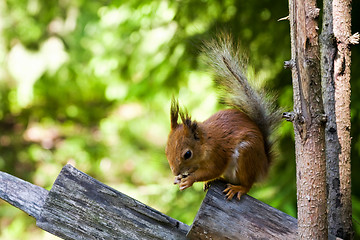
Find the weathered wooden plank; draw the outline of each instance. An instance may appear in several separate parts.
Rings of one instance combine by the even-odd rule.
[[[47,190],[38,186],[32,184],[16,177],[11,175],[4,172],[0,172],[0,198],[6,201],[12,205],[18,208],[27,213],[34,218],[38,218],[43,205],[48,194]]]
[[[190,227],[159,212],[105,185],[93,178],[81,172],[70,165],[66,165],[62,170],[49,193],[36,225],[53,234],[65,239],[184,239],[189,228]]]
[[[47,231],[65,239],[184,239],[189,229],[188,238],[193,239],[296,239],[297,220],[247,195],[243,196],[241,200],[226,201],[222,192],[226,184],[218,181],[212,184],[190,229],[188,226],[153,209],[103,184],[69,165],[63,168],[50,193],[44,189],[0,171],[0,197],[37,219],[37,225]],[[328,239],[336,239],[333,235]]]
[[[196,216],[189,232],[187,236],[191,239],[297,239],[297,220],[294,218],[274,208],[247,195],[243,195],[240,200],[234,199],[230,201],[226,200],[222,191],[225,189],[225,183],[219,182],[214,182],[211,186]]]

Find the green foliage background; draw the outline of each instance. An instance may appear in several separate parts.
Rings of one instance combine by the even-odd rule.
[[[199,50],[202,42],[215,36],[217,32],[224,30],[231,31],[235,39],[240,39],[242,47],[249,57],[249,75],[279,94],[278,105],[287,110],[292,110],[291,72],[283,69],[283,62],[290,59],[289,23],[276,21],[288,14],[288,4],[286,0],[278,1],[267,0],[259,1],[212,0],[159,1],[133,0],[129,1],[41,0],[0,0],[0,170],[49,189],[63,166],[68,163],[107,184],[173,217],[190,225],[205,194],[200,183],[181,193],[174,184],[164,152],[169,126],[169,111],[170,99],[173,94],[179,97],[181,104],[186,107],[195,119],[204,120],[221,107],[217,103],[216,94],[209,71],[203,61]],[[296,196],[294,146],[292,124],[284,122],[279,131],[279,157],[272,168],[269,178],[250,191],[251,195],[291,215],[296,217]],[[37,228],[33,219],[1,200],[0,205],[0,239],[48,239],[55,238]],[[360,171],[359,159],[360,151],[360,98],[357,94],[360,88],[359,47],[353,47],[352,90],[352,151],[353,173]],[[360,184],[358,175],[353,174],[353,202],[354,227],[360,235]],[[360,4],[354,0],[353,7],[353,32],[359,31],[360,23],[358,12]]]

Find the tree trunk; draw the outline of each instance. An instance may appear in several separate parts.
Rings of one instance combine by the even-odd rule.
[[[318,36],[317,32],[318,28],[317,20],[319,13],[315,0],[289,0],[289,12],[291,36],[291,42],[292,62],[291,60],[294,96],[294,117],[293,122],[294,126],[296,150],[297,194],[298,216],[298,233],[300,239],[327,239],[328,235],[327,227],[326,176],[325,146],[324,135],[324,121],[325,121],[322,98],[321,88],[320,65],[320,56]]]
[[[358,35],[350,36],[351,32],[351,1],[325,0],[324,4],[323,27],[321,37],[322,80],[324,105],[327,121],[325,133],[326,139],[327,174],[328,196],[328,215],[329,233],[345,239],[352,239],[353,235],[352,226],[351,180],[350,149],[351,149],[350,124],[350,72],[351,56],[349,44],[358,42]]]
[[[328,197],[327,201],[328,217],[328,225],[329,233],[340,237],[340,229],[343,229],[340,187],[339,156],[341,149],[338,136],[335,109],[336,111],[335,102],[335,92],[334,69],[334,63],[336,55],[336,43],[333,31],[333,0],[324,0],[323,5],[324,9],[323,14],[323,22],[322,31],[320,39],[321,47],[321,66],[324,109],[327,117],[327,121],[325,129],[326,155],[326,167],[327,177]]]
[[[351,160],[350,162],[351,144],[350,129],[351,125],[350,118],[350,88],[350,76],[351,54],[349,44],[350,46],[351,32],[351,0],[333,0],[333,30],[337,45],[337,50],[334,63],[335,102],[335,110],[338,140],[340,145],[339,160],[340,192],[341,201],[339,205],[342,207],[340,217],[337,221],[339,222],[339,227],[330,229],[333,234],[345,239],[351,239],[353,235],[352,228],[352,212],[351,189]]]

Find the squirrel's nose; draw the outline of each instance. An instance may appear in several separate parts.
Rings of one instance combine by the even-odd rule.
[[[174,166],[170,166],[172,172],[174,176],[178,176],[180,173],[180,172],[175,170]]]

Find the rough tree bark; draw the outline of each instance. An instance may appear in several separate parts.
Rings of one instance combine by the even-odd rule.
[[[350,73],[351,57],[350,44],[354,44],[358,42],[359,38],[358,33],[351,37],[351,0],[333,0],[332,8],[333,14],[333,29],[337,50],[334,62],[334,72],[333,74],[335,86],[335,113],[338,139],[340,147],[339,158],[340,193],[341,201],[337,203],[342,207],[340,217],[337,221],[338,225],[337,228],[330,228],[331,233],[345,239],[350,239],[353,237],[352,226],[352,212],[351,189],[351,163],[350,159],[351,149],[351,142],[350,129],[351,125],[350,118],[350,88]]]
[[[324,125],[325,120],[321,89],[320,60],[317,19],[319,15],[319,10],[316,6],[316,0],[289,0],[289,15],[291,35],[291,52],[292,60],[288,64],[292,69],[293,86],[294,96],[294,112],[292,118],[295,133],[296,155],[298,221],[298,233],[300,239],[328,239],[328,233],[327,229],[326,174],[325,146],[324,135]]]
[[[326,145],[327,173],[328,197],[328,215],[329,233],[345,239],[353,239],[352,222],[351,181],[350,149],[351,151],[350,122],[350,74],[351,54],[349,45],[358,43],[359,38],[358,34],[351,36],[351,0],[324,0],[323,25],[321,36],[321,54],[323,97],[327,120],[325,133]]]
[[[320,39],[321,47],[321,67],[324,108],[327,119],[325,130],[326,154],[326,167],[327,177],[328,197],[327,201],[328,217],[328,224],[329,232],[340,237],[338,231],[342,228],[341,219],[342,212],[341,211],[340,181],[339,164],[339,156],[341,149],[338,137],[335,112],[335,94],[334,71],[334,62],[336,54],[336,44],[333,32],[333,17],[332,13],[333,8],[332,6],[333,0],[324,0],[323,5],[324,9],[323,14],[323,22],[322,31]]]

